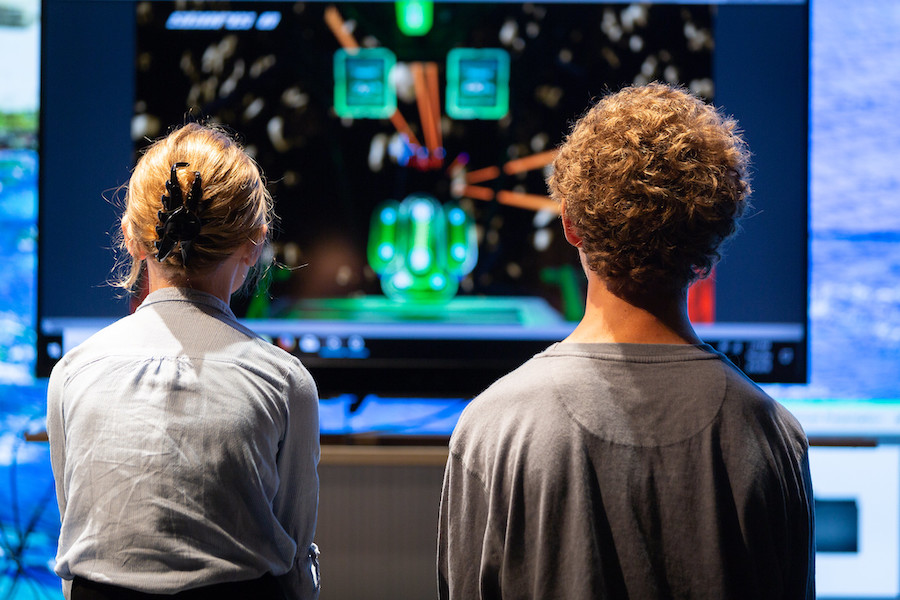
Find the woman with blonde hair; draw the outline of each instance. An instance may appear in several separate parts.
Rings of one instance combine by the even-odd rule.
[[[318,404],[315,383],[299,361],[239,324],[229,306],[230,296],[241,287],[265,248],[273,216],[272,201],[256,164],[230,136],[218,128],[189,123],[151,145],[138,162],[127,186],[120,247],[130,256],[130,267],[116,284],[133,291],[144,271],[150,292],[134,313],[105,328],[65,355],[52,372],[48,392],[48,424],[52,462],[62,523],[56,567],[68,598],[214,598],[236,595],[258,598],[315,598],[318,594],[317,549],[313,543],[318,499]]]

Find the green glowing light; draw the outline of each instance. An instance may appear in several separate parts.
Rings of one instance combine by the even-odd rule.
[[[460,280],[472,270],[477,261],[478,250],[475,225],[468,213],[455,203],[441,204],[432,196],[425,194],[412,194],[400,202],[386,199],[372,214],[368,244],[368,263],[380,278],[382,289],[387,297],[399,302],[426,303],[441,303],[449,301],[457,292]]]
[[[411,36],[422,36],[427,34],[431,29],[433,25],[433,0],[400,0],[395,2],[397,23],[400,30],[404,35]]]
[[[373,214],[371,222],[367,251],[368,262],[376,273],[382,273],[393,260],[397,252],[398,234],[398,216],[400,208],[400,203],[393,200],[387,200]]]

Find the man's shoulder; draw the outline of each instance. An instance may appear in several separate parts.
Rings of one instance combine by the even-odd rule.
[[[784,419],[797,422],[788,410],[740,370],[726,359],[724,372],[726,377],[727,399],[731,400],[735,406],[740,406],[743,411],[750,411],[762,417]]]
[[[556,387],[552,374],[554,365],[552,357],[542,353],[537,355],[497,380],[472,400],[466,410],[470,412],[490,413],[496,410],[505,410],[513,406],[520,408],[534,400],[539,400]]]
[[[493,440],[502,444],[505,438],[535,428],[548,427],[553,418],[560,383],[553,375],[556,366],[553,359],[543,354],[539,354],[496,381],[472,400],[463,411],[453,433],[452,446],[458,449],[470,443],[484,444]]]
[[[789,440],[796,454],[803,454],[808,446],[807,437],[800,423],[788,409],[762,389],[734,365],[727,363],[726,374],[726,395],[722,410],[722,418],[726,425],[730,422],[744,428],[753,428],[769,438],[776,437]]]

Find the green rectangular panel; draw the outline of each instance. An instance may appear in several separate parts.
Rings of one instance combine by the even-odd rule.
[[[353,50],[339,49],[334,56],[334,74],[335,78],[334,99],[334,108],[339,116],[355,118],[388,118],[397,110],[396,93],[390,81],[390,75],[396,61],[394,54],[386,48],[366,48]]]
[[[502,49],[492,48],[488,49],[456,48],[449,52],[447,58],[447,88],[446,109],[449,116],[456,119],[481,119],[490,120],[499,119],[506,115],[509,109],[509,83],[510,63],[508,53]]]

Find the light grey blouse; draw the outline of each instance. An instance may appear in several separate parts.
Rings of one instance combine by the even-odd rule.
[[[319,592],[317,566],[309,551],[315,531],[318,497],[319,422],[317,392],[312,378],[297,359],[240,326],[226,303],[211,295],[186,289],[164,288],[149,295],[134,314],[117,321],[66,354],[52,372],[48,392],[48,429],[57,495],[62,521],[55,572],[65,580],[79,577],[152,593],[172,593],[200,586],[256,578],[267,572],[277,575],[289,598],[315,598]]]

